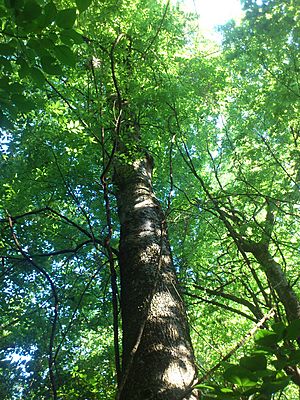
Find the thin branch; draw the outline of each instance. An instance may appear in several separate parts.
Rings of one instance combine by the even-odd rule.
[[[95,242],[92,240],[87,240],[83,242],[78,244],[75,248],[69,249],[64,249],[46,253],[37,254],[33,254],[32,257],[50,257],[58,255],[67,254],[72,253],[70,254],[75,254],[83,247],[88,244],[91,244]]]
[[[275,161],[288,177],[295,185],[298,189],[300,188],[299,183],[294,180],[294,179],[287,170],[278,158],[271,147],[267,140],[262,136],[264,135],[260,135],[260,137],[262,140],[264,144],[265,144],[271,155]]]
[[[70,110],[76,114],[76,116],[84,128],[88,129],[97,142],[100,143],[100,140],[96,134],[90,129],[86,123],[81,117],[78,113],[77,109],[73,106],[67,98],[53,85],[49,80],[45,78],[45,80],[58,96],[66,103]]]
[[[94,235],[92,226],[89,215],[87,213],[81,205],[71,186],[68,183],[62,171],[58,162],[58,160],[55,153],[53,149],[51,149],[52,153],[54,157],[57,168],[63,182],[68,192],[73,199],[79,209],[80,209],[88,224],[94,243],[95,241],[95,237]]]
[[[76,306],[73,312],[68,325],[62,334],[62,337],[57,347],[53,358],[54,360],[55,361],[64,342],[68,333],[70,330],[75,319],[75,316],[79,308],[84,296],[86,292],[89,288],[92,282],[95,278],[101,269],[105,264],[105,263],[101,265],[100,265],[92,275],[89,280],[81,294],[78,301]]]
[[[111,67],[112,77],[114,85],[117,95],[117,101],[118,109],[120,112],[122,105],[122,97],[119,86],[116,76],[115,67],[115,61],[114,54],[116,46],[118,45],[122,38],[124,38],[126,35],[123,33],[121,33],[116,39],[113,44],[111,48],[110,55]]]
[[[236,296],[232,294],[228,293],[218,290],[212,290],[208,288],[205,288],[199,285],[194,284],[193,286],[197,289],[204,291],[207,293],[211,295],[219,296],[232,301],[241,305],[243,305],[247,307],[253,314],[256,318],[259,316],[259,318],[262,318],[262,314],[260,310],[257,309],[252,303],[245,299]]]
[[[40,208],[42,209],[34,210],[18,215],[14,216],[9,216],[11,217],[8,218],[0,219],[0,223],[9,222],[9,218],[10,218],[13,222],[17,221],[19,219],[23,218],[27,216],[35,215],[40,213],[48,211],[47,210],[47,208]]]
[[[99,243],[99,240],[95,239],[91,233],[87,231],[87,230],[65,216],[61,214],[55,210],[48,206],[45,208],[53,214],[59,217],[70,225],[76,228],[85,235],[91,239],[91,240],[96,242]]]
[[[151,48],[154,43],[158,37],[163,26],[164,21],[166,17],[169,8],[170,2],[170,0],[167,0],[167,1],[164,12],[158,27],[156,32],[154,36],[149,44],[146,48],[143,53],[143,55],[144,57]]]
[[[58,305],[59,301],[56,287],[52,279],[46,270],[38,265],[23,249],[14,231],[14,223],[12,218],[8,215],[9,224],[14,242],[18,250],[23,257],[39,272],[44,275],[46,279],[50,285],[54,300],[54,311],[51,331],[49,343],[49,360],[48,358],[49,374],[53,397],[54,400],[58,400],[57,394],[57,390],[55,377],[53,368],[54,364],[53,352],[54,342],[58,317]]]
[[[121,367],[120,358],[119,343],[118,312],[118,297],[117,276],[115,267],[113,254],[111,246],[111,241],[113,233],[113,229],[111,216],[111,212],[110,201],[106,179],[106,174],[110,167],[115,152],[115,148],[116,140],[109,160],[101,176],[101,180],[103,188],[105,206],[106,216],[106,220],[108,232],[106,237],[104,241],[104,245],[107,251],[110,270],[111,284],[112,295],[113,317],[114,346],[115,362],[116,371],[117,379],[117,385],[119,389],[121,382]]]
[[[190,297],[198,299],[206,303],[214,305],[214,306],[222,308],[226,310],[227,311],[235,313],[240,315],[247,319],[252,320],[250,321],[256,322],[257,320],[258,319],[254,318],[247,314],[239,310],[232,307],[216,301],[207,299],[198,295],[188,292],[184,291],[183,294]]]
[[[216,370],[220,368],[225,361],[226,361],[254,335],[258,329],[262,327],[266,321],[270,319],[275,315],[275,311],[273,307],[247,334],[234,346],[232,350],[231,350],[212,368],[202,377],[199,379],[198,384],[203,382],[207,380]]]
[[[178,148],[183,159],[197,180],[199,181],[202,188],[208,198],[212,203],[214,209],[217,213],[220,219],[223,223],[229,233],[230,236],[233,240],[251,272],[265,300],[267,306],[270,306],[269,300],[259,279],[255,271],[252,267],[249,259],[247,256],[245,249],[245,241],[235,230],[232,225],[229,221],[226,215],[219,205],[218,201],[214,198],[208,189],[204,181],[201,177],[196,170],[186,145],[183,141],[184,151],[185,149],[186,157],[180,147],[178,145]],[[176,116],[176,110],[174,110],[175,114]]]

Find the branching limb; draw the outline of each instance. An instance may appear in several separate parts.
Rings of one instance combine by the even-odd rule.
[[[194,285],[195,288],[203,291],[211,295],[218,296],[222,297],[222,298],[230,300],[236,303],[244,306],[248,308],[256,318],[262,318],[262,314],[260,310],[249,301],[229,293],[224,292],[219,290],[214,290],[207,288],[205,288],[199,285]]]
[[[257,319],[243,312],[228,305],[218,302],[214,300],[207,299],[201,296],[188,292],[183,292],[184,295],[201,300],[201,302],[204,302],[224,309],[227,311],[234,312],[232,313],[238,314],[247,319],[249,319],[254,322],[258,321],[257,320]]]
[[[68,333],[71,329],[77,312],[82,302],[84,296],[87,291],[95,278],[105,264],[101,264],[97,269],[92,275],[89,280],[81,294],[79,298],[76,306],[74,309],[68,325],[62,334],[62,337],[57,347],[54,355],[53,358],[54,362],[56,360],[60,350],[62,346],[66,339]]]
[[[11,231],[12,236],[17,249],[22,256],[39,272],[44,276],[50,285],[53,296],[54,302],[54,309],[52,325],[49,343],[49,356],[48,358],[49,374],[52,391],[53,396],[53,400],[57,400],[57,390],[55,377],[54,370],[54,364],[53,351],[56,328],[58,320],[58,307],[59,301],[56,287],[52,279],[46,270],[37,264],[23,249],[14,231],[14,223],[12,218],[8,215],[9,224]]]
[[[167,0],[167,1],[164,12],[157,30],[154,36],[147,47],[146,48],[143,53],[143,55],[144,57],[151,48],[155,42],[158,37],[163,26],[164,21],[166,17],[169,8],[170,2],[170,0]]]

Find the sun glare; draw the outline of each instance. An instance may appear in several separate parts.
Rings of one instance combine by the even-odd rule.
[[[196,13],[199,17],[199,27],[203,34],[207,37],[214,40],[220,40],[220,35],[216,31],[217,26],[225,24],[229,20],[233,19],[236,21],[240,20],[243,15],[243,13],[241,5],[240,0],[174,0],[174,3],[179,3],[184,11]]]

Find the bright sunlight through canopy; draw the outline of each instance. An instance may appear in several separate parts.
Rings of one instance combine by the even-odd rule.
[[[199,16],[199,26],[204,35],[212,39],[218,40],[219,36],[214,29],[219,25],[225,24],[229,19],[239,20],[242,16],[242,10],[240,0],[179,0],[179,3],[182,4],[184,10],[190,12],[196,12]]]

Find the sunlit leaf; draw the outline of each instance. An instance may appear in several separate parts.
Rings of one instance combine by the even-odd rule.
[[[280,336],[277,333],[270,331],[263,329],[265,330],[260,330],[256,333],[255,338],[256,343],[263,346],[270,346],[274,345],[280,340],[281,340]]]
[[[251,387],[256,385],[255,375],[250,371],[247,369],[237,365],[232,365],[225,370],[224,374],[224,378],[229,381],[239,386],[244,387]]]

